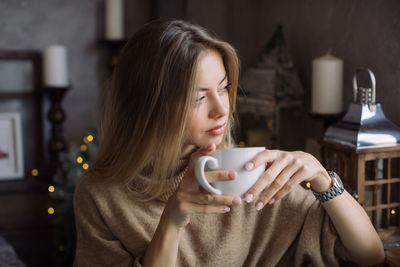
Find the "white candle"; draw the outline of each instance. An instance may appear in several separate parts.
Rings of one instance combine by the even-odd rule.
[[[115,40],[120,40],[124,38],[124,0],[105,0],[105,35],[106,39]]]
[[[51,45],[45,49],[43,57],[44,75],[44,82],[45,86],[52,87],[67,87],[69,84],[68,80],[67,59],[67,52],[65,47],[60,45]]]
[[[313,60],[312,65],[312,113],[321,114],[340,114],[343,110],[343,103],[342,99],[343,89],[343,60],[331,55],[329,53]]]

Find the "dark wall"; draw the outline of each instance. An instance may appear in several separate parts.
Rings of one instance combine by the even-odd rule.
[[[108,67],[108,55],[111,50],[99,41],[103,38],[104,18],[104,0],[0,0],[0,50],[35,50],[42,51],[45,47],[57,43],[65,46],[67,50],[69,78],[71,85],[69,92],[65,95],[63,106],[66,112],[66,120],[64,124],[64,135],[67,141],[82,143],[82,137],[87,134],[88,128],[94,126],[98,119],[98,98],[99,92],[105,85],[110,73]],[[128,36],[150,19],[150,8],[148,0],[126,0],[125,19],[125,31]],[[44,113],[43,118],[45,125],[44,138],[47,142],[50,130]],[[43,109],[45,114],[50,109],[46,98]]]
[[[332,49],[334,55],[344,60],[344,102],[346,107],[352,101],[353,97],[351,80],[356,68],[360,66],[368,67],[374,72],[377,82],[377,101],[381,103],[389,118],[400,126],[399,108],[395,105],[400,102],[400,1],[394,0],[377,1],[373,0],[354,0],[350,1],[342,0],[311,0],[305,1],[287,0],[275,1],[267,0],[247,1],[241,0],[227,1],[201,1],[188,0],[188,19],[210,28],[234,44],[241,54],[243,71],[255,63],[263,47],[268,41],[278,24],[282,24],[285,36],[290,47],[295,64],[298,70],[307,93],[306,99],[308,105],[310,100],[311,62],[313,58],[320,56]]]
[[[151,0],[126,0],[126,32],[128,36],[134,32],[144,23],[155,17],[174,17],[186,19],[209,28],[234,45],[240,53],[243,71],[254,64],[263,48],[273,33],[278,24],[281,24],[306,93],[304,113],[304,137],[323,134],[322,121],[307,117],[311,98],[310,94],[311,64],[312,59],[326,53],[331,47],[333,54],[344,60],[344,107],[353,101],[351,79],[356,68],[360,66],[369,67],[375,74],[377,82],[377,101],[381,103],[388,118],[400,126],[399,104],[400,99],[400,1],[396,0],[283,0],[279,1],[267,0]],[[51,44],[56,42],[66,45],[69,52],[69,65],[73,89],[65,96],[64,106],[67,112],[67,120],[65,124],[66,139],[72,141],[80,141],[88,127],[96,122],[98,115],[96,104],[99,92],[109,74],[106,67],[107,48],[99,44],[102,34],[102,0],[72,0],[68,1],[56,0],[0,0],[0,31],[3,35],[0,39],[0,49],[42,49]]]
[[[375,73],[377,84],[377,101],[381,103],[388,117],[399,126],[400,119],[398,103],[400,103],[400,1],[392,0],[376,1],[372,0],[334,1],[291,1],[285,0],[283,1],[263,1],[260,5],[258,15],[261,32],[270,33],[278,23],[282,23],[291,48],[293,57],[307,92],[307,104],[310,100],[311,60],[325,53],[331,48],[334,54],[344,60],[344,99],[345,107],[353,101],[352,80],[355,69],[361,65],[369,68]],[[254,60],[254,55],[249,55],[250,63]],[[265,41],[269,38],[266,36],[259,41]]]
[[[287,0],[276,1],[268,0],[256,0],[252,1],[238,0],[231,0],[218,1],[206,0],[200,1],[188,0],[187,9],[187,19],[212,29],[235,46],[241,55],[242,71],[255,64],[261,51],[272,35],[278,24],[282,24],[285,36],[305,90],[303,125],[303,131],[299,134],[306,138],[320,138],[323,133],[323,121],[306,115],[310,111],[311,94],[311,63],[313,59],[324,54],[331,48],[334,55],[344,60],[344,107],[347,111],[348,105],[353,101],[352,80],[356,68],[363,66],[370,68],[375,73],[377,88],[377,102],[382,104],[384,112],[391,121],[400,126],[400,1],[394,0],[384,0],[380,1],[370,0],[309,0],[305,1]],[[360,84],[366,86],[370,84],[361,78]]]

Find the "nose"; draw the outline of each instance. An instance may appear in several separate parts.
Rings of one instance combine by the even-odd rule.
[[[217,94],[213,97],[212,105],[209,113],[209,117],[213,119],[218,119],[227,115],[229,111],[229,98],[227,95],[221,96]]]

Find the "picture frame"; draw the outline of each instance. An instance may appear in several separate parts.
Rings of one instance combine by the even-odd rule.
[[[22,179],[24,176],[24,166],[23,147],[22,136],[21,117],[19,113],[15,112],[11,112],[7,113],[0,113],[0,180],[18,179]]]
[[[42,58],[41,51],[35,50],[0,50],[0,113],[19,113],[21,124],[24,170],[25,179],[30,177],[32,170],[36,169],[40,171],[46,168],[46,156],[44,153],[44,138],[43,134],[44,124],[43,118],[45,115],[42,111],[44,94],[43,94],[42,71]],[[9,187],[8,183],[0,183],[0,187]]]

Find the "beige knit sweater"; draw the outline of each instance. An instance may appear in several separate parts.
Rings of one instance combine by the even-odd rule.
[[[214,215],[193,215],[180,241],[177,262],[177,266],[303,266],[307,263],[311,263],[315,266],[338,266],[338,257],[345,258],[346,253],[327,214],[321,205],[309,191],[298,186],[296,190],[272,205],[267,205],[262,211],[257,211],[253,204],[243,203],[239,206],[232,207],[230,213]],[[176,189],[183,175],[177,175],[170,183],[163,196],[159,199],[144,203],[137,201],[124,184],[110,179],[101,179],[91,176],[84,176],[77,187],[74,201],[77,232],[77,248],[74,266],[141,266],[140,262],[155,231],[168,198]],[[138,181],[146,181],[147,177],[139,176]]]

